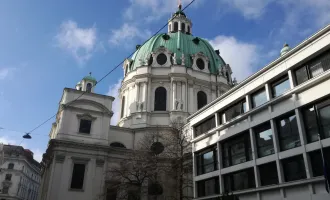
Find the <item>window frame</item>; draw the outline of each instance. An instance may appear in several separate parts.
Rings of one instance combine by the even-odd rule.
[[[197,187],[196,187],[197,189],[196,194],[197,192],[197,197],[206,197],[208,196],[220,194],[220,187],[219,176],[214,176],[216,177],[212,177],[207,179],[201,180],[196,182]],[[215,181],[214,188],[213,188],[215,192],[213,193],[215,194],[206,194],[205,188],[205,183],[210,180],[214,180]],[[204,194],[200,194],[201,189],[203,186],[203,191],[202,193]]]
[[[225,188],[228,192],[244,190],[249,189],[256,188],[255,176],[253,167],[252,167],[237,171],[227,174],[226,174],[223,176]],[[233,176],[244,172],[247,173],[248,179],[248,186],[251,182],[252,183],[251,187],[249,186],[246,188],[242,188],[236,189],[235,186],[235,181]],[[228,182],[229,179],[229,184]],[[249,179],[250,178],[252,179]]]
[[[287,76],[289,75],[285,75],[275,81],[271,83],[271,92],[272,98],[276,98],[283,95],[285,93],[290,90],[291,90],[290,81],[289,77]],[[288,81],[289,85],[289,90],[288,88],[285,92],[281,93],[283,94],[275,95],[275,91],[274,88],[279,85],[287,81]]]
[[[15,165],[14,163],[9,163],[7,168],[10,169],[14,169]]]
[[[196,125],[193,126],[194,130],[194,138],[195,138],[206,133],[211,130],[215,128],[216,126],[215,115],[213,115],[209,117]],[[197,127],[199,127],[203,125],[208,126],[206,125],[209,121],[210,124],[209,124],[211,128],[210,128],[206,131],[202,132],[198,134],[196,134],[197,132]],[[213,118],[214,127],[213,125],[211,121],[212,121]],[[202,128],[204,128],[203,126]]]
[[[196,166],[197,170],[196,171],[197,175],[200,175],[212,172],[218,170],[218,150],[217,145],[215,145],[213,146],[208,148],[200,151],[196,153]],[[212,163],[206,164],[204,162],[204,155],[208,153],[213,151],[212,160],[213,158]],[[213,164],[213,170],[208,172],[205,172],[205,167]],[[201,166],[199,166],[199,163],[201,163]]]
[[[12,174],[6,174],[5,177],[5,181],[11,181],[12,177]]]
[[[167,55],[163,52],[159,53],[156,57],[156,61],[159,66],[163,66],[167,63],[168,59]],[[161,61],[165,61],[165,62],[161,64],[160,60]],[[161,60],[163,58],[166,60]]]
[[[287,137],[280,136],[284,133],[281,133],[282,128],[281,124],[280,124],[282,120],[287,119],[288,119],[293,116],[295,116],[296,124],[298,128],[298,126],[297,117],[295,113],[296,112],[291,111],[289,112],[284,114],[276,118],[276,123],[278,139],[279,143],[280,151],[285,151],[291,149],[296,148],[301,146],[300,136],[299,134],[299,130],[295,130],[297,131],[297,138],[299,138],[299,145],[295,144],[295,146],[290,148],[283,148],[283,141],[286,139],[284,138],[294,137],[290,134],[292,136],[285,136]],[[292,133],[292,128],[291,131],[290,133]],[[291,128],[291,124],[290,122],[290,126]]]
[[[285,182],[289,182],[302,180],[307,178],[306,169],[306,165],[305,167],[304,160],[302,154],[298,155],[296,155],[288,158],[282,159],[281,162],[282,165],[284,178]],[[297,164],[297,166],[305,173],[300,175],[303,177],[299,177],[296,179],[292,179],[292,176],[289,181],[288,176],[290,176],[293,174],[291,173],[287,173],[290,171],[286,171],[291,167],[286,167],[285,165],[293,162],[294,159],[298,160],[298,158],[300,163]],[[293,173],[296,175],[297,175],[297,173]],[[303,169],[302,167],[303,165]],[[292,162],[289,162],[290,161]]]
[[[275,185],[279,184],[278,172],[277,168],[276,161],[272,161],[261,165],[258,165],[258,168],[260,176],[260,182],[261,186]],[[276,171],[271,170],[271,173],[269,173],[270,171],[270,165],[275,165]],[[267,178],[265,179],[263,179],[264,175],[261,175],[264,173],[268,175],[272,175],[271,176],[267,176]],[[274,179],[276,179],[275,183],[270,183],[268,181]],[[267,180],[265,181],[269,183],[267,183],[266,184],[264,180]]]
[[[221,113],[223,113],[225,117],[225,122],[229,122],[230,121],[247,112],[247,105],[246,98],[244,98],[232,104],[222,111]],[[229,119],[227,115],[230,110],[233,109],[235,109],[233,108],[239,105],[240,106],[240,110],[239,114],[233,117],[232,117]]]
[[[68,186],[69,188],[67,189],[75,191],[81,191],[83,192],[85,188],[86,183],[85,183],[87,178],[88,166],[89,160],[91,159],[81,158],[72,157],[71,172]],[[76,164],[81,164],[85,166],[82,187],[81,189],[74,188],[70,187],[72,186],[73,172],[75,163]]]
[[[260,124],[254,127],[253,128],[253,132],[256,140],[257,156],[259,158],[271,155],[275,153],[274,144],[273,136],[274,134],[269,121],[264,123]],[[271,134],[272,136],[271,141],[272,145],[260,145],[259,143],[260,133],[262,133],[269,130],[270,130],[272,134]],[[267,146],[272,146],[273,148],[271,153],[266,155],[261,155],[259,151],[260,148],[269,147]],[[266,130],[265,130],[265,126],[267,126],[270,128]],[[261,130],[263,131],[260,131]]]
[[[86,119],[80,119],[79,122],[79,133],[84,134],[91,134],[92,124],[92,120]],[[89,132],[83,132],[82,129],[82,124],[83,126],[82,122],[83,122],[86,121],[86,123],[89,122]]]
[[[156,88],[154,92],[154,111],[167,111],[167,89],[165,87],[161,86],[160,86]],[[157,92],[163,95],[165,96],[163,97],[159,97],[157,98],[156,96]],[[160,103],[156,103],[159,101],[158,100],[162,100],[166,102],[161,104]]]
[[[267,96],[266,89],[267,88],[263,87],[261,88],[260,88],[254,92],[250,95],[251,101],[252,110],[253,109],[259,107],[263,105],[268,102]],[[266,100],[266,101],[260,104],[261,105],[256,105],[254,97],[258,95],[262,94],[263,92]]]
[[[253,160],[252,159],[252,146],[249,131],[247,130],[244,131],[236,135],[235,136],[225,140],[226,141],[221,142],[222,149],[221,153],[222,161],[223,168],[225,168],[233,166]],[[244,145],[244,149],[243,153],[237,153],[233,155],[232,153],[232,149],[234,145],[241,145],[243,144]],[[233,164],[233,156],[236,157],[237,157],[237,155],[243,154],[244,152],[244,156],[245,160],[246,161]],[[225,155],[226,149],[227,148],[228,155]],[[228,166],[226,161],[226,160],[228,160]]]

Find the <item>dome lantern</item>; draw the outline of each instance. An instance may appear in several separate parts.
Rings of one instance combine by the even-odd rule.
[[[96,79],[93,76],[92,78],[92,74],[90,71],[89,75],[85,76],[82,80],[77,83],[76,88],[77,90],[89,92],[93,92],[94,90],[94,88],[97,83]]]
[[[182,10],[182,6],[180,2],[179,1],[178,10],[174,13],[173,13],[171,18],[168,23],[168,33],[182,32],[183,33],[187,34],[191,34],[192,23],[191,23],[190,19],[186,17],[186,15]]]

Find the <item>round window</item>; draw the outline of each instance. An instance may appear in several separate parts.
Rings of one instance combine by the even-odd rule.
[[[196,62],[197,66],[200,70],[203,70],[205,68],[205,64],[203,60],[200,58],[198,58]]]
[[[160,65],[164,65],[167,61],[167,56],[164,54],[162,53],[158,55],[157,58],[157,63]]]

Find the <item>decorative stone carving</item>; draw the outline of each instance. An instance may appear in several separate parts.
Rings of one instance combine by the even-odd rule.
[[[185,58],[184,53],[182,53],[181,60],[181,65],[185,65]]]
[[[137,100],[136,105],[136,109],[138,112],[142,112],[143,110],[144,104],[143,106],[144,102],[138,102]]]
[[[143,59],[139,59],[139,62],[141,66],[144,65],[145,65],[145,60]]]
[[[173,61],[173,64],[176,65],[177,65],[176,54],[175,52],[172,57]]]
[[[92,121],[96,119],[96,117],[94,117],[88,113],[83,113],[85,114],[77,114],[77,118],[79,119],[83,119],[90,120]]]
[[[235,76],[233,80],[233,85],[237,85],[237,81]]]

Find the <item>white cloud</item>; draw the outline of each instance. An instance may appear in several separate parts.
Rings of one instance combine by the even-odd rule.
[[[116,125],[119,119],[120,113],[120,105],[119,94],[119,90],[121,86],[122,79],[120,77],[117,82],[109,87],[109,92],[108,90],[107,95],[111,96],[115,98],[115,100],[112,105],[112,110],[114,113],[112,117],[111,124],[112,125]]]
[[[3,80],[7,79],[8,77],[12,75],[15,70],[15,68],[0,68],[0,81]]]
[[[109,43],[112,45],[118,45],[131,46],[133,42],[137,39],[146,39],[151,36],[151,32],[148,30],[141,30],[136,26],[133,24],[124,23],[119,29],[113,30],[112,31],[112,32],[109,39]]]
[[[249,19],[254,19],[258,18],[264,13],[266,6],[275,0],[219,0],[221,4],[229,5],[231,8],[237,10],[243,14],[243,16]]]
[[[233,77],[236,77],[239,82],[251,75],[258,66],[255,66],[258,64],[258,60],[261,56],[258,56],[258,49],[256,45],[237,40],[234,36],[226,36],[220,35],[209,41],[210,43],[215,49],[220,49],[220,55],[225,61],[225,62],[231,66],[233,73]]]
[[[97,35],[95,26],[88,28],[79,28],[75,21],[68,20],[62,23],[60,27],[59,33],[55,37],[57,41],[59,47],[63,49],[72,55],[79,64],[83,64],[91,58],[94,51],[95,51],[97,39]]]

